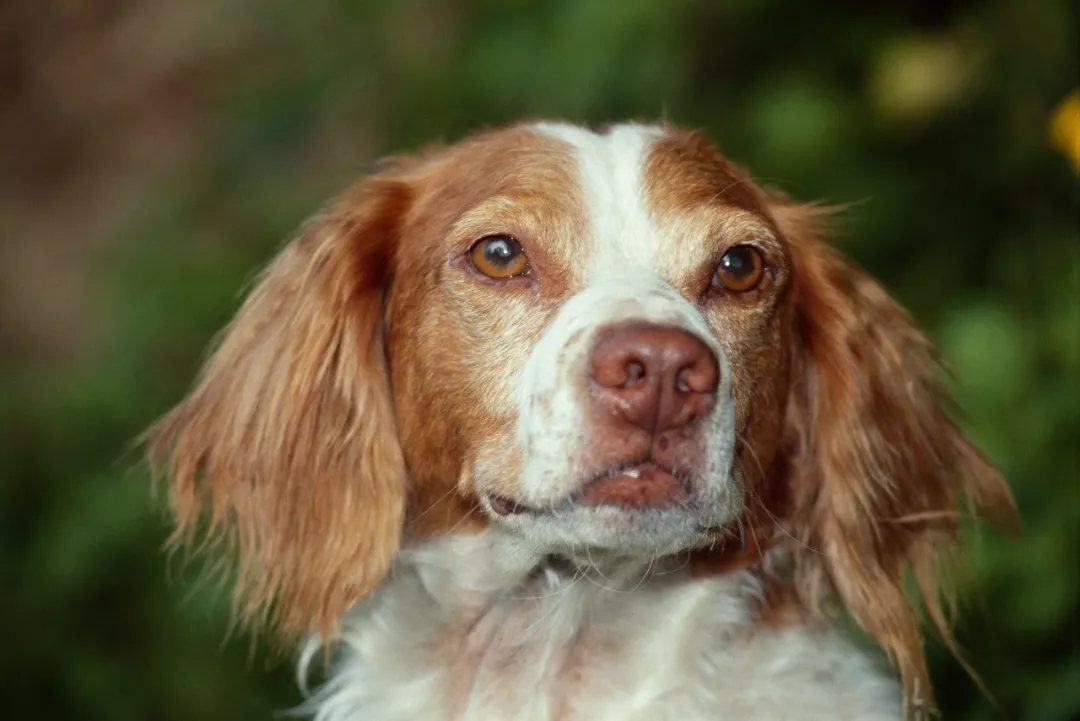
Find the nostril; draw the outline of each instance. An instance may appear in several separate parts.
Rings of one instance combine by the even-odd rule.
[[[612,356],[599,358],[595,361],[590,376],[601,386],[615,391],[632,390],[639,388],[648,377],[649,372],[645,361],[629,354],[617,354]]]
[[[644,364],[637,360],[629,360],[626,366],[626,380],[623,385],[624,388],[629,389],[634,387],[641,380],[646,376],[646,370]]]
[[[718,384],[718,368],[711,354],[703,355],[695,358],[692,362],[681,369],[677,375],[675,386],[678,392],[682,394],[697,393],[709,393],[714,392]]]
[[[687,371],[685,370],[680,372],[676,380],[676,389],[679,393],[684,394],[691,393],[692,388],[687,379]]]

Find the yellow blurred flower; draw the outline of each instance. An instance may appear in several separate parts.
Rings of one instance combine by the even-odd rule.
[[[900,37],[888,43],[881,51],[874,63],[868,85],[869,99],[881,118],[888,122],[906,124],[924,122],[964,102],[975,89],[983,73],[983,56],[978,47],[964,38],[945,36],[913,34]]]
[[[1052,143],[1058,149],[1070,160],[1076,171],[1080,174],[1080,89],[1069,94],[1060,104],[1052,115],[1049,130]]]

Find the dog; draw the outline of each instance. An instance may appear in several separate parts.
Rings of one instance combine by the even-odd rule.
[[[177,543],[217,544],[235,563],[237,613],[299,643],[302,683],[321,656],[331,661],[328,679],[305,706],[318,721],[514,719],[523,721],[890,720],[921,717],[934,709],[916,601],[904,589],[908,574],[931,623],[951,647],[947,560],[958,555],[961,513],[1006,518],[1014,505],[1001,475],[955,424],[932,346],[907,313],[873,279],[827,244],[829,210],[762,188],[699,133],[667,125],[622,122],[599,130],[545,120],[485,131],[447,146],[389,160],[314,217],[269,265],[226,330],[191,393],[148,432],[152,468],[168,487]],[[867,648],[841,630],[840,616],[849,616],[883,651]]]

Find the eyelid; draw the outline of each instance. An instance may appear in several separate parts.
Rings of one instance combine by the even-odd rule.
[[[486,199],[458,215],[452,222],[448,230],[448,235],[455,238],[465,246],[465,252],[482,238],[494,235],[509,235],[525,245],[523,238],[531,234],[527,231],[532,225],[529,212],[518,201],[502,195],[497,195]]]
[[[749,246],[757,250],[761,255],[764,261],[766,273],[771,273],[773,269],[782,264],[784,255],[784,248],[771,231],[763,229],[753,234],[745,234],[741,233],[724,242],[716,256],[716,261],[718,265],[720,260],[729,250],[738,246]]]
[[[780,244],[772,230],[755,223],[751,227],[741,223],[738,228],[729,228],[719,236],[724,239],[723,246],[723,253],[733,247],[743,245],[751,245],[763,253],[770,253],[780,249]]]

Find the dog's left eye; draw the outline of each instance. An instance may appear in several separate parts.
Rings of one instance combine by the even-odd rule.
[[[746,292],[756,287],[764,277],[765,271],[764,259],[760,251],[749,245],[738,245],[731,248],[723,255],[714,275],[713,284],[721,288],[736,292]]]
[[[469,257],[472,264],[483,275],[496,279],[503,279],[523,275],[529,272],[529,262],[519,242],[513,237],[506,235],[492,235],[481,239],[470,248]]]

